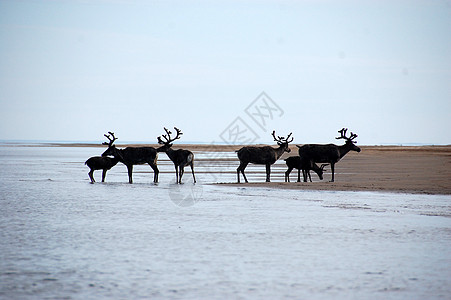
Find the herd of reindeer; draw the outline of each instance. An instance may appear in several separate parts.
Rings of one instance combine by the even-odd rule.
[[[183,149],[172,150],[173,142],[183,134],[180,129],[174,127],[176,133],[175,137],[171,137],[172,132],[164,127],[166,133],[156,139],[161,146],[157,148],[151,147],[127,147],[119,150],[114,144],[117,139],[112,131],[104,135],[109,141],[101,144],[109,146],[101,156],[90,157],[85,163],[90,169],[88,174],[92,184],[95,182],[93,174],[95,170],[103,170],[101,182],[105,181],[106,173],[119,162],[125,164],[128,170],[129,183],[132,183],[133,166],[148,163],[154,172],[154,183],[158,182],[159,171],[157,165],[158,152],[165,152],[169,158],[174,164],[176,172],[176,182],[181,184],[185,166],[190,166],[194,183],[196,182],[194,171],[194,155],[191,151]],[[357,134],[351,133],[349,137],[346,136],[347,128],[339,130],[340,136],[335,139],[345,139],[345,144],[340,146],[333,144],[306,144],[301,146],[297,145],[299,156],[292,156],[285,159],[288,169],[285,173],[285,182],[289,182],[289,175],[293,169],[298,169],[298,182],[300,182],[300,173],[302,170],[304,183],[308,177],[311,183],[310,170],[314,171],[322,181],[323,177],[324,167],[330,164],[332,176],[331,182],[334,182],[335,164],[350,151],[361,152],[360,148],[355,145]],[[248,181],[244,172],[249,163],[266,165],[266,182],[270,182],[270,167],[286,152],[291,152],[289,145],[293,140],[292,133],[285,137],[277,136],[273,130],[272,135],[279,148],[274,148],[270,146],[246,146],[236,151],[240,164],[237,170],[237,182],[240,183],[240,172],[247,184]],[[317,163],[323,163],[319,167]]]

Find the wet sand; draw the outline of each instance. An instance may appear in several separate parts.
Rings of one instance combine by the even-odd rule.
[[[382,146],[363,147],[361,153],[351,152],[335,165],[335,182],[328,182],[331,178],[330,166],[325,174],[323,181],[313,182],[295,182],[249,183],[250,186],[268,186],[281,188],[313,190],[348,191],[379,191],[409,193],[440,194],[451,194],[451,146],[394,147]],[[296,180],[297,175],[295,171],[291,175],[291,181]],[[317,176],[312,171],[312,178]]]
[[[363,146],[361,153],[351,152],[335,165],[335,182],[328,182],[331,178],[330,167],[327,168],[323,181],[311,182],[293,182],[249,183],[250,186],[268,186],[280,188],[311,190],[348,191],[376,191],[431,194],[451,194],[451,146],[430,146],[414,147],[392,146]],[[294,170],[291,174],[291,180],[297,180]],[[312,178],[317,176],[312,171]]]
[[[436,194],[451,194],[451,145],[446,146],[361,146],[362,151],[358,153],[350,151],[335,167],[335,182],[328,182],[331,178],[330,167],[327,168],[323,181],[318,181],[316,174],[312,173],[313,183],[295,182],[298,173],[293,169],[290,183],[277,181],[269,183],[253,181],[247,184],[241,183],[240,186],[269,187],[291,189],[340,191],[379,191],[409,193]],[[184,145],[180,144],[173,147],[188,149],[194,152],[233,152],[243,146],[211,145]],[[72,147],[77,146],[90,147],[99,147],[99,144],[54,144],[54,146],[61,146]],[[238,159],[231,161],[227,172],[234,173],[238,164]],[[297,148],[293,145],[291,154],[284,154],[281,159],[297,154]],[[204,164],[214,164],[214,159],[201,161]],[[219,185],[238,185],[234,182],[219,183]],[[118,145],[118,147],[133,146],[139,145]],[[264,175],[264,166],[260,172]],[[159,145],[147,145],[157,147]]]

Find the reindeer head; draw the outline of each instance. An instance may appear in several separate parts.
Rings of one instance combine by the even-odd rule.
[[[345,145],[347,145],[350,149],[351,150],[359,152],[361,151],[361,149],[355,145],[356,141],[353,141],[357,136],[358,135],[351,132],[351,136],[350,137],[346,137],[347,128],[342,128],[342,129],[338,131],[341,135],[340,137],[336,137],[336,139],[344,139],[346,140]]]
[[[292,134],[291,132],[286,138],[279,136],[276,137],[275,133],[275,129],[272,133],[272,135],[274,139],[274,141],[276,141],[279,146],[279,147],[283,148],[284,151],[289,153],[291,151],[288,144],[293,141],[294,138],[291,138],[291,140],[289,140]]]
[[[177,134],[176,135],[174,138],[171,138],[171,136],[172,132],[166,128],[164,128],[166,134],[162,134],[164,135],[158,137],[157,139],[159,144],[163,145],[156,150],[159,152],[163,152],[167,150],[173,146],[172,142],[181,137],[179,136],[183,134],[180,129],[179,129],[175,127],[173,128],[175,129]]]
[[[103,142],[102,145],[108,145],[108,149],[100,156],[112,156],[114,155],[115,145],[113,145],[114,141],[118,139],[114,136],[114,133],[109,131],[108,134],[109,135],[105,134],[103,135],[110,141],[108,142]]]
[[[323,173],[327,170],[323,169],[329,164],[323,164],[318,168],[320,169],[316,172],[320,179],[321,180],[323,180]]]

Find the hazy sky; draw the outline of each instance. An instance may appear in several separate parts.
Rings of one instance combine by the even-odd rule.
[[[412,143],[451,144],[451,1],[412,0],[342,1],[331,0],[267,1],[113,1],[39,1],[1,0],[0,5],[0,140],[10,139],[102,141],[104,132],[114,131],[120,141],[155,142],[157,136],[163,133],[163,126],[181,128],[184,133],[181,142],[272,142],[270,134],[274,128],[279,136],[292,132],[296,143],[333,143],[338,130],[345,126],[359,135],[358,144],[401,144]],[[233,133],[244,135],[234,141]]]

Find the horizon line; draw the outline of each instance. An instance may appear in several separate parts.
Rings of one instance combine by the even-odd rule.
[[[102,147],[102,141],[92,141],[84,140],[86,141],[76,140],[44,140],[22,139],[0,139],[0,144],[32,145],[39,144],[47,145],[58,144],[64,145],[79,144],[93,145],[97,144]],[[451,143],[426,143],[411,142],[407,143],[385,143],[363,144],[359,144],[359,146],[451,146]],[[217,145],[224,146],[229,145],[233,146],[244,145],[257,145],[268,144],[266,143],[233,144],[230,143],[213,141],[211,142],[187,141],[183,143],[179,143],[179,145]],[[147,145],[155,145],[159,144],[155,142],[155,143],[143,141],[131,141],[123,141],[117,144],[120,145],[140,144]],[[303,145],[307,143],[293,143],[292,145],[298,144]]]

